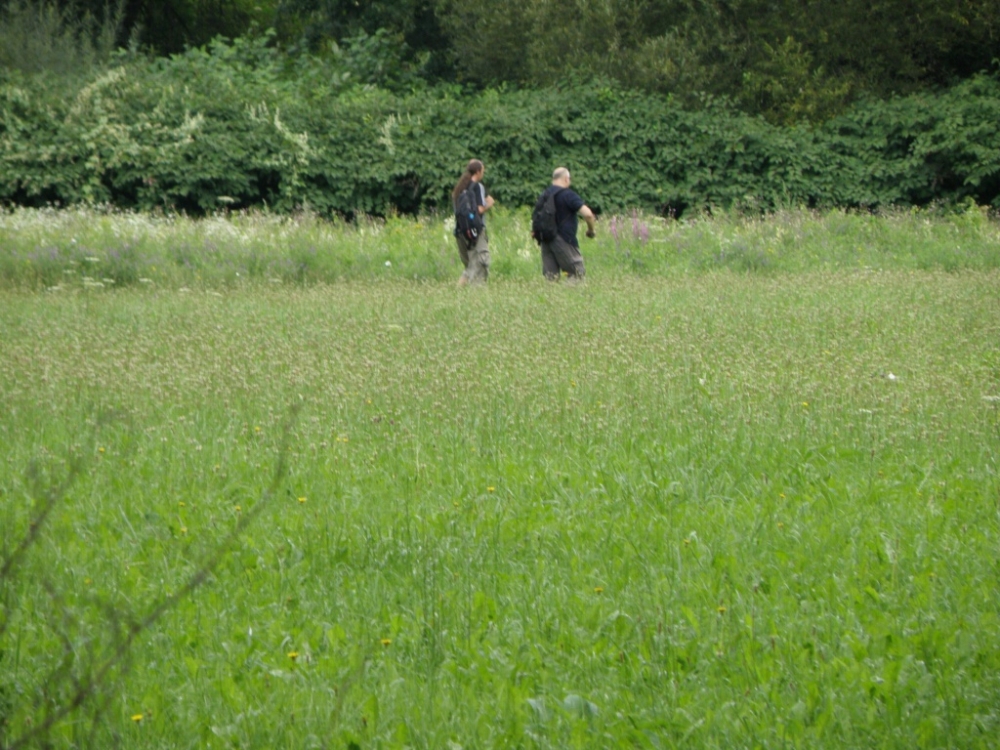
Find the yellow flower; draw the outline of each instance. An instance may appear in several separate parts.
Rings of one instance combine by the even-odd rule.
[[[382,646],[387,647],[392,643],[391,639],[387,638],[382,638],[380,642]]]
[[[725,614],[727,608],[723,605],[719,605],[717,612],[721,615]]]
[[[299,496],[298,501],[300,504],[304,504],[305,503],[307,498],[305,497],[300,497]]]
[[[495,491],[495,487],[493,486],[488,486],[487,489],[488,492],[492,493]]]
[[[103,453],[102,454],[105,452],[105,448],[103,447],[99,447],[98,449],[99,453]]]
[[[181,526],[180,529],[181,534],[187,534],[188,529],[187,528],[186,526]]]
[[[142,721],[144,717],[144,714],[140,713],[139,714],[135,714],[131,716],[131,720],[134,722],[138,723]]]
[[[186,507],[186,503],[182,501],[179,501],[178,505],[180,506],[178,507]]]
[[[779,497],[782,499],[785,499],[786,496],[785,493],[779,493]]]
[[[261,432],[262,428],[259,426],[255,426],[254,429],[254,431],[258,433]]]
[[[594,593],[598,594],[602,593],[604,589],[600,586],[598,586],[594,588]]]
[[[802,404],[803,407],[807,407],[809,406],[809,402],[805,401],[803,401]]]
[[[290,651],[287,655],[290,660],[294,661],[298,658],[299,654],[298,652],[294,651]]]
[[[235,508],[234,508],[237,513],[239,513],[243,510],[242,509],[240,505],[236,505]]]

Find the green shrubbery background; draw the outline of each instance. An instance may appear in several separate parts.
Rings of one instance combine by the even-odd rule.
[[[153,58],[123,52],[110,64],[78,77],[0,69],[0,202],[28,206],[110,203],[123,208],[209,212],[222,208],[266,207],[282,213],[305,207],[324,215],[433,211],[447,204],[450,189],[468,157],[479,157],[488,164],[487,183],[502,204],[530,204],[557,164],[572,168],[576,185],[595,209],[608,212],[634,207],[667,214],[718,206],[769,210],[782,207],[870,207],[972,202],[1000,206],[1000,79],[983,73],[940,93],[861,102],[820,125],[777,126],[719,100],[706,100],[698,110],[681,107],[672,97],[584,79],[545,89],[498,88],[474,91],[456,85],[410,86],[398,91],[356,83],[372,55],[344,53],[336,66],[306,57],[293,60],[269,45],[266,37],[222,42],[170,57]]]

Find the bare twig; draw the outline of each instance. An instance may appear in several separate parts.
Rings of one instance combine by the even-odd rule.
[[[7,746],[3,750],[19,750],[45,737],[59,721],[71,715],[93,699],[115,669],[125,662],[136,639],[151,627],[166,613],[204,584],[247,528],[260,516],[274,497],[287,472],[286,460],[291,433],[299,411],[299,405],[293,405],[284,427],[281,447],[271,480],[258,501],[241,516],[233,528],[207,556],[179,589],[161,599],[141,618],[126,625],[123,636],[116,636],[116,642],[109,654],[82,677],[71,676],[72,688],[67,700]],[[46,499],[25,537],[8,559],[4,563],[3,576],[10,575],[22,555],[37,540],[41,525],[78,475],[80,466],[73,465],[66,480],[46,494]],[[54,677],[65,671],[65,667],[61,665],[55,669]],[[65,633],[58,633],[66,649]],[[103,711],[108,701],[104,701],[97,711]]]

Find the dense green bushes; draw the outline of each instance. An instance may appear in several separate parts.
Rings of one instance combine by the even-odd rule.
[[[64,79],[4,73],[0,85],[0,202],[23,205],[105,202],[128,208],[180,210],[197,213],[223,208],[266,206],[283,213],[305,205],[325,215],[426,211],[447,205],[447,196],[466,159],[475,155],[488,163],[487,183],[500,201],[514,206],[530,203],[559,163],[572,168],[576,184],[594,207],[605,212],[634,207],[666,212],[713,206],[743,205],[764,209],[798,205],[864,207],[970,201],[1000,206],[1000,80],[980,75],[938,96],[922,95],[860,105],[819,128],[779,128],[714,101],[690,112],[667,99],[584,82],[548,90],[491,90],[476,94],[445,86],[407,95],[350,85],[349,69],[305,64],[293,71],[261,42],[243,41],[153,61],[126,59],[80,86]]]

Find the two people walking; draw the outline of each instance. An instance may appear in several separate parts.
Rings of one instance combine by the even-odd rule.
[[[582,217],[587,225],[586,237],[595,238],[596,219],[593,212],[576,192],[571,189],[571,174],[565,167],[559,167],[553,172],[551,185],[540,196],[535,210],[550,198],[549,205],[554,211],[554,231],[551,235],[543,236],[537,231],[533,233],[541,248],[542,272],[548,280],[557,280],[563,272],[571,279],[583,279],[585,275],[584,263],[577,238],[578,217]],[[488,195],[482,181],[486,169],[480,160],[472,159],[451,192],[456,220],[455,234],[460,257],[465,269],[459,280],[459,286],[487,281],[489,273],[490,257],[484,215],[494,204],[494,198]]]

